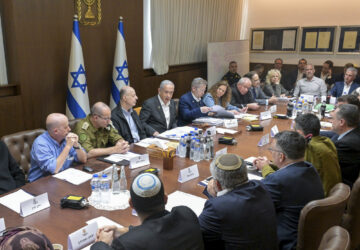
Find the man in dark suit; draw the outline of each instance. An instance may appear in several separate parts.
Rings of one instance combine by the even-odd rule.
[[[333,112],[331,114],[333,118],[332,122],[333,124],[333,131],[338,135],[333,138],[338,154],[339,162],[341,170],[343,182],[351,186],[355,182],[359,175],[360,165],[360,139],[359,116],[359,111],[357,106],[352,104],[342,104]]]
[[[344,81],[344,77],[347,70],[347,69],[351,67],[354,68],[354,64],[352,63],[348,63],[344,65],[344,71],[342,73],[335,75],[335,82],[339,82]],[[355,82],[360,83],[360,77],[357,75],[354,81]]]
[[[207,81],[201,78],[202,77],[198,77],[193,79],[191,86],[191,91],[181,96],[179,103],[178,126],[184,126],[190,123],[195,119],[201,117],[206,116],[211,109],[205,105],[201,99],[205,92],[207,85]]]
[[[328,91],[332,88],[334,83],[335,83],[335,79],[333,73],[333,62],[330,60],[326,60],[323,64],[321,72],[315,74],[316,77],[320,78],[324,81],[327,86]]]
[[[296,82],[301,79],[306,77],[305,74],[305,67],[307,64],[307,63],[306,59],[303,58],[298,61],[297,69],[296,70],[291,72],[286,75],[283,83],[284,88],[290,92],[293,92],[296,85]]]
[[[252,85],[251,79],[247,78],[248,77],[244,77],[240,79],[240,80],[236,85],[231,88],[232,89],[232,93],[231,104],[241,109],[246,108],[250,110],[257,110],[261,107],[255,101],[254,97],[253,96],[249,90],[251,89]]]
[[[91,248],[92,250],[109,249],[121,249],[134,250],[139,249],[160,250],[175,249],[173,250],[191,249],[198,250],[203,249],[203,242],[198,220],[197,216],[190,208],[183,206],[174,207],[170,212],[164,209],[167,201],[167,197],[164,193],[164,187],[161,181],[156,175],[149,173],[144,173],[137,176],[132,183],[130,187],[130,197],[129,204],[137,213],[142,225],[126,228],[118,228],[115,226],[107,226],[99,229],[97,235],[97,241]]]
[[[140,114],[140,118],[146,131],[147,136],[156,136],[160,133],[162,133],[165,131],[176,127],[176,105],[172,98],[174,91],[175,86],[172,82],[168,80],[162,81],[158,90],[158,95],[153,97],[146,100],[143,105]]]
[[[335,84],[331,90],[331,95],[334,97],[339,97],[343,95],[347,95],[350,94],[359,87],[360,87],[360,84],[355,82],[354,81],[358,73],[358,70],[352,67],[351,67],[347,69],[343,81],[337,82]]]
[[[135,91],[132,87],[128,86],[123,86],[120,91],[120,102],[116,108],[112,110],[111,115],[111,119],[113,126],[117,129],[119,133],[123,138],[125,140],[129,143],[135,143],[145,138],[146,138],[146,134],[145,129],[138,116],[136,112],[132,109],[136,104],[138,98]]]
[[[280,249],[295,249],[297,242],[298,223],[301,211],[306,204],[311,201],[324,198],[324,193],[321,180],[315,168],[309,163],[304,161],[304,155],[306,146],[305,142],[305,138],[295,131],[283,131],[275,135],[274,139],[269,148],[272,154],[273,162],[280,170],[269,175],[262,181],[269,192],[272,198],[275,208],[277,216],[277,230],[279,246]],[[266,157],[259,157],[253,162],[257,168],[262,169],[270,163]]]
[[[275,210],[270,195],[266,190],[263,184],[258,181],[249,181],[247,175],[246,163],[238,155],[232,154],[226,154],[220,156],[210,164],[210,171],[213,177],[206,189],[209,199],[205,204],[203,211],[199,217],[200,224],[206,249],[212,249],[216,250],[227,249],[270,249],[278,249],[277,245],[276,226],[276,217]]]

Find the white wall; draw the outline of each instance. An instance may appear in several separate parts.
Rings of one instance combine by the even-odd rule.
[[[304,27],[309,26],[331,26],[354,25],[360,25],[360,0],[303,0],[299,1],[295,0],[248,0],[248,14],[246,35],[246,39],[249,39],[251,28],[281,27],[296,26]],[[300,58],[304,58],[316,65],[322,65],[323,62],[328,59],[332,60],[336,66],[342,66],[350,61],[360,67],[360,54],[353,55],[327,54],[317,55],[301,53],[280,53],[250,53],[250,62],[268,63],[272,63],[276,57],[280,57],[284,59],[284,64],[296,64]],[[336,32],[335,41],[335,52],[338,46],[338,40],[339,32]],[[301,38],[299,33],[298,38]]]

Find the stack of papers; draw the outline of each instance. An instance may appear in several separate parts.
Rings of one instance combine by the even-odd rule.
[[[228,134],[234,134],[238,132],[237,130],[228,129],[222,128],[218,128],[216,129],[217,133],[223,134],[227,133]]]
[[[140,154],[132,153],[133,152],[128,152],[124,154],[113,154],[103,159],[114,162],[119,162],[123,160],[127,160],[129,161],[134,158],[140,156]]]
[[[167,140],[156,138],[146,138],[134,144],[138,146],[147,148],[148,147],[151,145],[155,145],[160,148],[163,149],[167,149],[169,145],[168,146],[169,141]]]
[[[75,185],[79,185],[91,179],[92,177],[92,175],[88,173],[86,173],[77,169],[71,168],[69,168],[55,175],[52,176],[54,177],[69,182]]]
[[[19,214],[20,214],[20,205],[21,203],[30,199],[34,198],[33,196],[26,192],[21,189],[19,189],[19,190],[15,192],[8,195],[4,196],[0,198],[0,204],[4,205],[5,206]]]
[[[219,118],[205,117],[200,117],[202,118],[198,118],[192,121],[195,123],[206,123],[213,126],[222,126],[224,121],[224,120]]]
[[[198,216],[200,215],[203,210],[206,199],[193,195],[179,191],[175,191],[168,196],[168,200],[166,205],[166,209],[170,212],[172,208],[176,206],[186,206],[193,210],[194,213]]]
[[[179,127],[169,130],[168,130],[158,135],[159,138],[162,138],[176,140],[180,140],[180,139],[182,135],[190,133],[190,132],[195,130],[193,127],[185,126],[181,127]]]

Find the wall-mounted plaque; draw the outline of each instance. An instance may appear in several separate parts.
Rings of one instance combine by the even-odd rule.
[[[359,53],[360,51],[360,26],[344,26],[340,27],[340,33],[339,40],[338,53]]]
[[[335,31],[336,27],[303,27],[302,29],[301,48],[301,52],[322,53],[332,53],[334,49],[334,45]]]

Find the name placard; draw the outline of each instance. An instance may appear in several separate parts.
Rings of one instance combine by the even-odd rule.
[[[260,112],[260,118],[258,119],[263,120],[271,119],[272,118],[271,113],[270,111],[266,111],[264,112]]]
[[[96,240],[96,235],[98,227],[97,223],[95,222],[94,222],[72,233],[68,236],[68,250],[78,250],[83,248],[87,246]]]
[[[208,135],[208,130],[210,132],[210,136],[212,136],[216,135],[216,126],[211,126],[213,127],[210,127],[206,130],[204,134],[205,136]]]
[[[269,134],[264,134],[266,135],[262,136],[258,144],[258,146],[262,147],[263,146],[269,143],[270,142],[270,138]]]
[[[47,193],[43,193],[45,194],[42,194],[33,198],[20,203],[20,214],[22,217],[26,217],[27,216],[35,213],[46,208],[50,207],[50,206]]]
[[[215,153],[215,158],[216,158],[222,155],[227,153],[227,147],[224,148],[219,150]]]
[[[6,228],[4,218],[0,218],[0,235],[1,237]]]
[[[187,168],[180,170],[178,180],[181,183],[183,183],[195,178],[199,177],[199,173],[197,164],[196,164]]]
[[[329,103],[333,105],[335,105],[337,100],[337,98],[335,97],[330,97],[330,102]]]
[[[133,169],[148,165],[150,165],[149,159],[149,155],[148,154],[144,154],[139,156],[138,156],[131,159],[130,160],[130,169]]]
[[[276,125],[272,127],[270,133],[271,137],[274,137],[278,132],[279,134],[279,131],[277,125]]]
[[[238,120],[236,119],[228,119],[224,120],[224,126],[225,128],[229,128],[238,127]]]
[[[273,105],[272,107],[271,105],[269,109],[270,113],[276,113],[277,109],[277,105]]]

